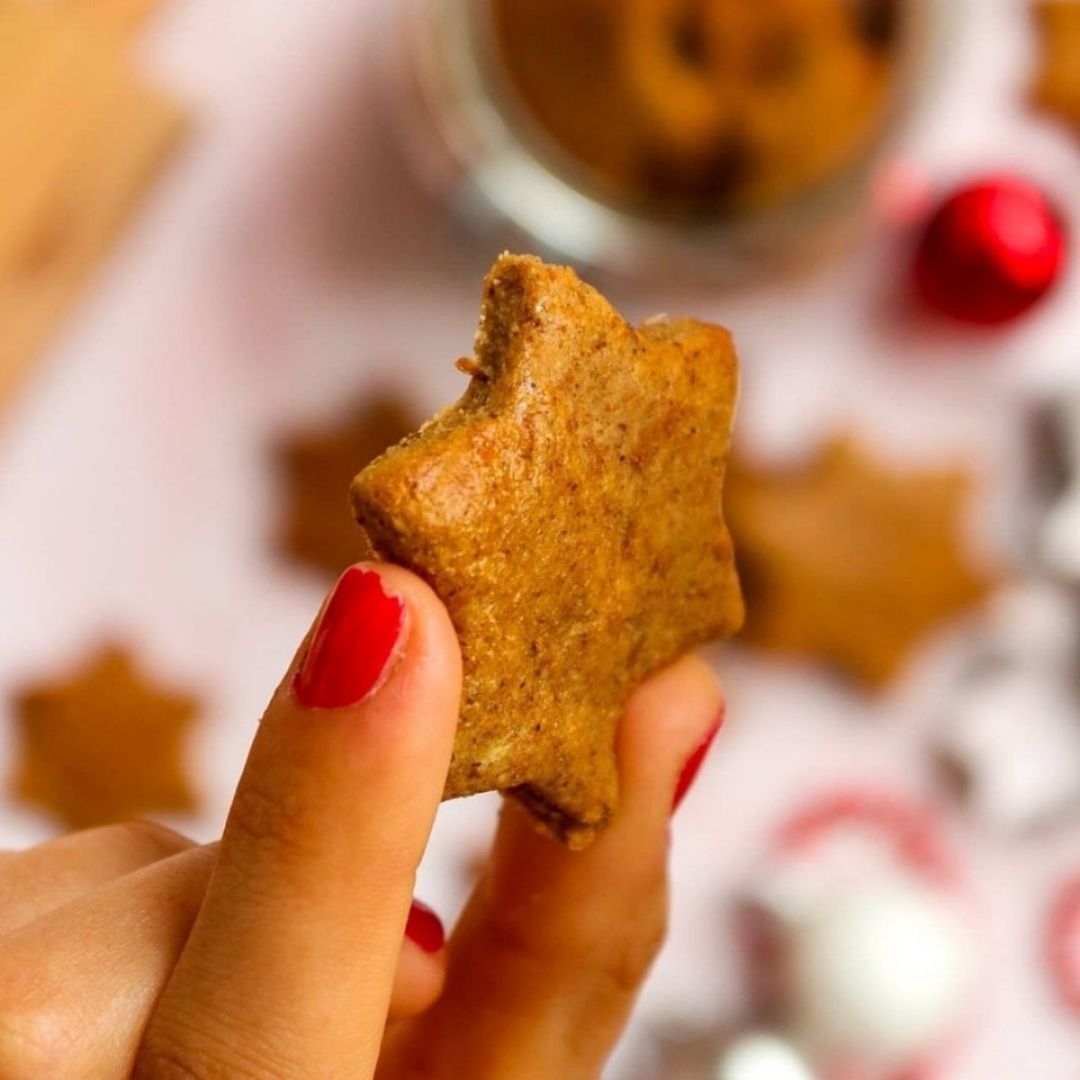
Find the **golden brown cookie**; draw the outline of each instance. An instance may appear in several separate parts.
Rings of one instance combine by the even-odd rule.
[[[619,11],[626,0],[492,0],[493,36],[497,54],[492,69],[505,78],[499,94],[515,105],[513,122],[520,125],[541,153],[555,160],[555,165],[617,195],[622,194],[626,177],[634,170],[633,118],[626,114],[626,88],[618,76],[615,45]]]
[[[720,503],[737,384],[737,360],[727,331],[687,319],[653,321],[635,329],[569,269],[545,265],[533,257],[502,255],[487,278],[474,358],[460,363],[473,377],[462,399],[360,473],[353,486],[354,509],[379,554],[414,570],[431,583],[446,604],[459,635],[464,661],[464,699],[445,797],[511,789],[547,827],[572,847],[584,847],[609,818],[617,801],[614,732],[629,693],[643,678],[699,644],[732,634],[742,622],[742,606]]]
[[[836,438],[805,464],[781,470],[756,468],[735,457],[725,490],[725,507],[738,548],[738,563],[749,610],[744,639],[765,649],[820,657],[874,687],[890,679],[920,640],[943,621],[983,598],[991,580],[964,548],[961,519],[971,492],[971,477],[959,470],[897,472],[874,461],[850,438]]]
[[[1041,53],[1041,65],[1034,87],[1034,99],[1043,108],[1056,114],[1080,134],[1080,3],[1075,0],[1041,0],[1034,8],[1039,33]]]
[[[418,425],[419,420],[399,395],[383,391],[361,403],[333,427],[301,434],[280,445],[276,454],[287,491],[288,504],[281,527],[280,546],[285,553],[298,562],[334,578],[349,564],[371,557],[371,548],[364,533],[356,528],[346,494],[349,484],[357,472],[390,446],[402,439]]]
[[[617,31],[628,97],[641,110],[642,142],[653,143],[658,163],[668,170],[703,168],[703,158],[712,154],[719,133],[735,131],[737,102],[734,90],[734,72],[719,64],[704,24],[710,6],[701,0],[628,0]]]
[[[196,802],[183,763],[183,740],[198,710],[193,698],[156,687],[136,669],[128,652],[108,647],[66,680],[25,689],[15,700],[18,763],[11,785],[15,798],[49,812],[70,828],[83,828],[157,812],[193,810]]]
[[[772,3],[749,6],[739,0],[713,0],[708,30],[722,56],[725,49],[734,71],[735,119],[753,164],[739,197],[746,207],[772,204],[808,189],[850,165],[868,146],[881,123],[891,70],[889,53],[868,45],[853,17],[851,0],[776,0]]]
[[[0,405],[15,388],[57,326],[80,288],[86,283],[186,129],[186,115],[168,96],[148,85],[132,56],[131,35],[156,0],[67,0],[45,3],[28,0],[0,0],[0,327]]]
[[[631,0],[622,24],[627,83],[646,116],[644,152],[649,181],[660,193],[688,198],[708,197],[747,207],[779,201],[843,168],[866,144],[880,113],[889,70],[886,52],[868,45],[848,0],[773,0],[768,4],[751,5],[742,0]]]
[[[575,160],[581,177],[603,196],[651,213],[700,213],[752,210],[779,203],[850,167],[867,151],[885,119],[903,13],[898,0],[773,0],[759,4],[730,0],[495,0],[494,14],[500,65],[531,123],[542,132],[543,150],[559,148]]]

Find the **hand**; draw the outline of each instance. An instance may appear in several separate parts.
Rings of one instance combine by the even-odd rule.
[[[423,582],[397,567],[354,567],[343,577],[274,697],[257,734],[220,844],[201,847],[154,825],[117,826],[72,836],[26,852],[0,855],[0,1080],[228,1078],[232,1080],[325,1080],[329,1078],[581,1078],[597,1076],[623,1025],[664,932],[669,812],[716,726],[722,703],[714,678],[704,663],[689,657],[656,676],[635,693],[617,737],[622,793],[616,820],[587,852],[574,855],[538,832],[517,804],[505,803],[490,863],[448,944],[435,917],[411,903],[413,881],[443,788],[460,700],[460,655],[446,610]]]

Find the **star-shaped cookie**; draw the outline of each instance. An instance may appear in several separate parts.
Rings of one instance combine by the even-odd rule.
[[[15,798],[46,810],[71,828],[83,828],[156,812],[192,810],[196,802],[183,766],[183,739],[197,712],[194,699],[155,687],[136,669],[130,656],[120,648],[108,647],[67,680],[26,689],[17,696],[14,708],[19,760],[11,785]]]
[[[461,400],[365,469],[353,485],[354,510],[378,552],[426,577],[446,603],[460,638],[465,677],[460,723],[445,794],[448,798],[489,790],[512,790],[550,830],[573,847],[584,847],[609,818],[617,801],[614,731],[630,691],[646,676],[700,643],[732,634],[742,622],[742,606],[720,500],[738,379],[735,353],[727,331],[690,320],[654,320],[636,329],[569,269],[546,265],[533,257],[502,255],[487,279],[474,357],[458,363],[473,379]]]
[[[817,656],[872,686],[888,682],[921,639],[944,620],[979,600],[988,590],[989,577],[964,550],[961,518],[971,491],[971,479],[960,470],[898,472],[872,461],[852,439],[838,438],[826,445],[811,461],[787,470],[758,469],[737,458],[733,461],[725,491],[726,509],[737,547],[739,568],[749,611],[744,638],[769,650]]]
[[[1075,0],[1042,0],[1034,8],[1040,37],[1041,64],[1034,86],[1034,98],[1041,107],[1054,113],[1071,125],[1080,135],[1080,3]]]
[[[372,557],[365,533],[357,529],[348,505],[347,491],[354,474],[417,427],[418,420],[401,397],[388,391],[381,391],[356,406],[341,422],[323,431],[305,432],[279,445],[276,455],[287,490],[288,501],[279,536],[281,549],[293,559],[333,578],[351,563]]]

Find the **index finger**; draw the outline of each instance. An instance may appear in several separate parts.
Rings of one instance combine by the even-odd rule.
[[[449,618],[438,599],[419,579],[396,567],[356,566],[344,573],[263,719],[229,815],[217,865],[196,925],[144,1039],[135,1076],[185,1075],[294,1077],[370,1075],[377,1057],[415,876],[445,781],[459,706],[461,658]]]

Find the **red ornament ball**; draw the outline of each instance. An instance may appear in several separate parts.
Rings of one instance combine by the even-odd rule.
[[[1062,217],[1036,184],[1019,177],[994,175],[962,188],[945,199],[931,215],[917,248],[914,270],[916,290],[933,307],[961,321],[985,325],[1002,324],[1021,315],[1051,290],[1064,268],[1068,245]]]

